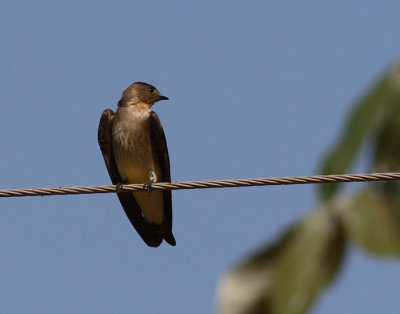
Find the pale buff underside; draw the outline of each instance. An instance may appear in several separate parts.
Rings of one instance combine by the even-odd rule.
[[[137,184],[143,184],[149,181],[152,171],[156,176],[156,182],[160,180],[161,176],[161,171],[158,165],[154,164],[148,119],[150,114],[150,109],[148,105],[142,104],[137,104],[119,108],[116,113],[113,131],[113,145],[114,155],[117,167],[122,179],[128,183]],[[154,191],[150,192],[132,192],[145,217],[147,222],[160,224],[164,221],[163,195],[163,191]]]

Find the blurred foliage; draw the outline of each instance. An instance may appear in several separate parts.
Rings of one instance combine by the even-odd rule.
[[[344,127],[342,134],[338,142],[325,159],[322,164],[320,173],[325,174],[340,174],[348,172],[361,149],[363,144],[367,143],[375,147],[377,151],[373,157],[374,163],[371,168],[376,170],[387,171],[397,169],[400,163],[398,154],[393,155],[392,153],[400,152],[399,140],[400,142],[400,127],[400,64],[397,64],[384,74],[370,90],[355,106],[347,122]],[[320,184],[320,195],[322,199],[326,200],[332,197],[335,193],[340,184]]]
[[[369,189],[346,198],[341,204],[337,204],[336,209],[340,212],[345,231],[346,230],[348,239],[359,246],[367,252],[376,254],[389,255],[400,255],[400,207],[394,206],[392,202],[379,193],[371,189]]]
[[[359,246],[362,250],[375,255],[400,256],[400,183],[396,181],[364,184],[361,189],[353,194],[338,194],[339,188],[345,184],[321,184],[318,191],[321,201],[317,208],[300,221],[292,226],[274,243],[266,245],[226,273],[221,280],[219,290],[218,313],[303,313],[307,312],[325,286],[333,280],[344,258],[346,248],[350,243]],[[323,174],[341,174],[349,171],[364,145],[370,146],[370,170],[376,172],[400,171],[400,62],[388,70],[355,106],[337,143],[324,160],[321,168]]]
[[[345,240],[343,230],[339,221],[328,208],[314,212],[308,217],[285,232],[278,242],[261,250],[252,257],[236,267],[225,275],[221,282],[221,298],[220,313],[303,313],[312,303],[321,288],[329,282],[336,272],[343,256],[345,245]]]

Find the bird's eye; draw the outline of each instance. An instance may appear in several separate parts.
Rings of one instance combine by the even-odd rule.
[[[154,92],[154,88],[153,87],[149,87],[148,90],[151,94],[152,93]]]

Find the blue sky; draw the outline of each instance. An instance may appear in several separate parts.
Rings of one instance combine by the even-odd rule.
[[[2,146],[0,157],[0,188],[110,184],[97,142],[97,126],[103,108],[115,108],[122,91],[132,82],[140,80],[154,84],[171,101],[158,103],[153,108],[162,120],[168,143],[173,181],[316,174],[318,163],[337,137],[352,104],[378,75],[400,55],[399,18],[400,3],[396,1],[306,2],[252,1],[174,1],[68,1],[3,1],[0,13],[0,101],[0,139]],[[218,279],[225,270],[257,247],[276,238],[285,228],[316,206],[315,186],[296,186],[180,191],[173,192],[175,248],[165,245],[155,250],[145,246],[126,218],[116,196],[111,194],[0,199],[0,311],[6,313],[208,313],[215,310],[215,296]],[[357,312],[361,313],[396,312],[400,306],[397,293],[400,283],[397,260],[377,259],[352,248],[338,279],[318,301],[313,309],[314,313]],[[362,164],[357,170],[366,171]]]

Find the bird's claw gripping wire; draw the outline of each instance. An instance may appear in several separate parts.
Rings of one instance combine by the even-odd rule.
[[[157,177],[154,171],[150,171],[149,174],[149,179],[144,185],[143,187],[149,194],[152,190],[152,184],[157,181]]]
[[[116,186],[116,193],[120,193],[123,187],[123,184],[121,183],[117,183]]]
[[[154,183],[150,180],[146,182],[143,187],[144,190],[148,190],[147,191],[149,194],[152,190],[152,183]]]

